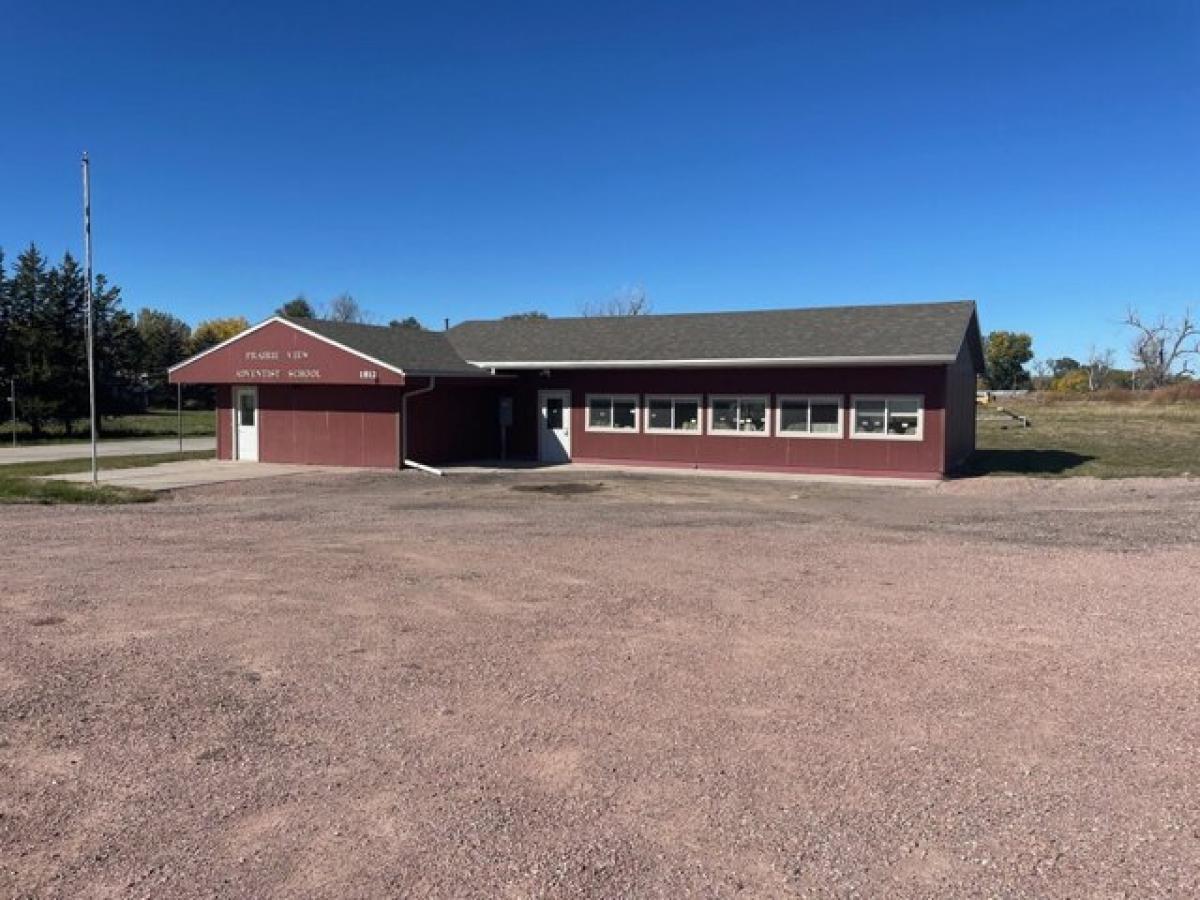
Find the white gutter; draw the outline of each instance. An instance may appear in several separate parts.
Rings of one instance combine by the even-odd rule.
[[[444,475],[444,471],[409,459],[405,459],[403,464],[407,467],[413,468],[439,477]]]
[[[524,370],[529,369],[661,368],[787,367],[822,367],[855,365],[888,366],[941,365],[955,362],[956,356],[931,354],[927,355],[893,356],[784,357],[772,358],[731,358],[636,360],[557,360],[535,361],[489,361],[467,360],[470,364],[486,369]]]
[[[430,393],[436,388],[437,375],[430,375],[428,386],[411,392],[406,391],[402,396],[401,409],[401,451],[400,455],[401,463],[400,468],[411,467],[440,477],[444,474],[441,470],[415,461],[408,458],[408,432],[409,418],[408,405],[410,398]]]

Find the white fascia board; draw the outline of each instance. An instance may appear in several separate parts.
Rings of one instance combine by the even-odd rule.
[[[290,320],[275,317],[275,319],[303,333],[373,364],[379,366],[403,377],[407,374],[404,370],[365,354],[353,348],[304,327]]]
[[[272,323],[279,323],[293,328],[311,337],[403,377],[407,374],[401,369],[370,356],[279,316],[274,316],[248,329],[205,351],[179,363],[168,369],[168,375],[197,361],[206,356],[231,344]]]
[[[230,338],[200,353],[186,359],[168,368],[168,374],[172,373],[197,361],[241,339],[275,321],[285,321],[277,317],[272,317],[242,331]]]
[[[899,366],[952,364],[957,357],[951,355],[888,356],[799,357],[791,358],[729,358],[654,360],[596,360],[592,361],[570,360],[544,361],[486,361],[466,360],[471,364],[483,368],[504,370],[545,369],[653,368],[717,368],[740,367],[819,367],[860,365],[865,366]]]

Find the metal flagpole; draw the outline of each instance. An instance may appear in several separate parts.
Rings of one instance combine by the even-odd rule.
[[[90,163],[86,150],[82,158],[85,266],[86,272],[86,350],[88,373],[91,447],[91,473],[93,485],[98,483],[96,402],[95,397],[94,347],[93,276],[91,235],[90,182]]]
[[[11,390],[9,399],[11,404],[12,426],[12,443],[13,449],[17,449],[17,422],[16,389],[16,380],[15,377],[11,379],[10,386]]]

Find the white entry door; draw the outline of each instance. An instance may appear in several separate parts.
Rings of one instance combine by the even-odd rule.
[[[234,390],[234,459],[241,461],[258,461],[258,418],[257,389],[253,387],[239,387]]]
[[[538,392],[539,412],[539,460],[543,462],[561,463],[570,461],[570,393],[566,391],[550,391],[544,390]]]

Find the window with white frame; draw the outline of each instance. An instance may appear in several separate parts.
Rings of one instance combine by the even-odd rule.
[[[637,395],[586,395],[586,430],[591,431],[611,432],[638,431],[638,399]]]
[[[923,430],[923,396],[888,396],[857,396],[852,399],[852,437],[859,438],[921,440]]]
[[[700,430],[701,397],[697,396],[647,396],[645,428],[646,432],[665,433],[698,434]]]
[[[778,401],[778,417],[776,429],[777,436],[786,437],[840,438],[843,434],[842,419],[842,398],[838,396],[779,396]]]
[[[745,435],[768,436],[768,398],[764,396],[711,396],[709,408],[709,433],[715,435]]]

